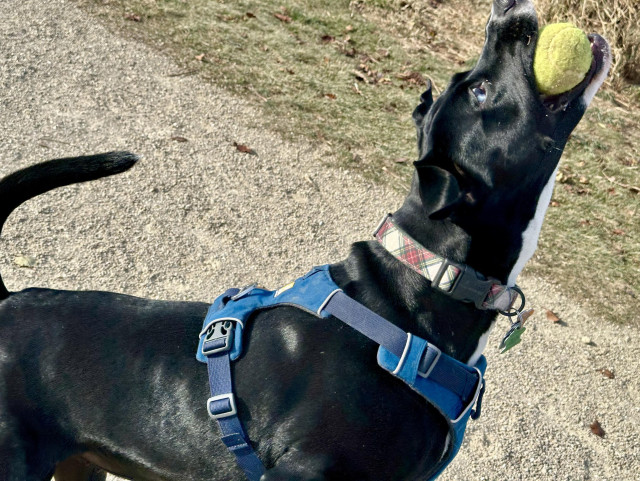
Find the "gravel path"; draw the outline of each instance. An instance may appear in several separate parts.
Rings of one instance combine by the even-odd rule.
[[[48,158],[127,148],[145,157],[130,173],[84,185],[61,189],[27,203],[9,219],[0,241],[2,273],[10,290],[34,285],[73,289],[104,289],[157,298],[210,300],[225,287],[256,281],[275,288],[315,265],[344,258],[352,241],[368,237],[382,215],[400,205],[400,195],[362,179],[357,173],[325,167],[327,154],[304,143],[292,144],[257,128],[260,113],[252,105],[191,77],[180,76],[177,65],[140,44],[116,37],[65,0],[4,0],[0,22],[0,175]],[[640,480],[640,331],[604,323],[553,286],[525,275],[519,280],[536,312],[522,345],[502,357],[495,350],[507,321],[502,321],[487,350],[489,360],[488,385],[483,417],[471,425],[461,453],[441,480]],[[34,268],[19,268],[13,261],[18,256],[35,257]],[[592,434],[589,425],[597,419],[606,433],[603,439]],[[557,313],[563,322],[555,325],[545,318],[545,307]],[[258,155],[238,153],[232,142],[251,146]],[[612,370],[613,380],[602,375],[600,369]]]

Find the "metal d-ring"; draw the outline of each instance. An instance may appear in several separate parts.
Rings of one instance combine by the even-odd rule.
[[[525,296],[522,290],[516,285],[510,288],[510,289],[515,291],[521,299],[521,303],[518,308],[510,307],[508,311],[504,311],[500,310],[498,312],[503,315],[510,318],[517,316],[521,313],[525,306],[526,301]]]

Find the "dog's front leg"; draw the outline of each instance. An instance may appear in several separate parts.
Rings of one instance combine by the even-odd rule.
[[[328,456],[322,455],[311,455],[298,450],[289,451],[279,459],[274,467],[270,469],[262,476],[261,481],[325,481],[329,479],[326,475],[327,471],[333,464]]]

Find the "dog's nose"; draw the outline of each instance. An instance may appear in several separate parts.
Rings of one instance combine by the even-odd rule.
[[[494,0],[495,10],[497,12],[506,13],[512,8],[516,5],[517,0]]]

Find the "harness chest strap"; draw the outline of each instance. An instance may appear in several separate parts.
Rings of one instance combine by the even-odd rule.
[[[275,292],[253,287],[242,290],[231,289],[217,299],[211,307],[205,319],[197,354],[198,361],[207,362],[211,395],[207,403],[208,414],[219,423],[223,439],[250,481],[258,480],[264,472],[264,467],[252,447],[238,416],[233,390],[230,363],[242,354],[242,331],[248,319],[254,311],[280,305],[292,305],[322,318],[334,316],[379,344],[378,359],[379,365],[402,380],[439,410],[450,426],[450,446],[442,460],[435,478],[453,458],[461,445],[468,417],[477,418],[480,414],[481,399],[484,389],[483,376],[487,361],[482,357],[476,366],[471,367],[441,353],[439,349],[421,338],[407,333],[343,293],[330,277],[327,265],[313,269],[303,277]]]

